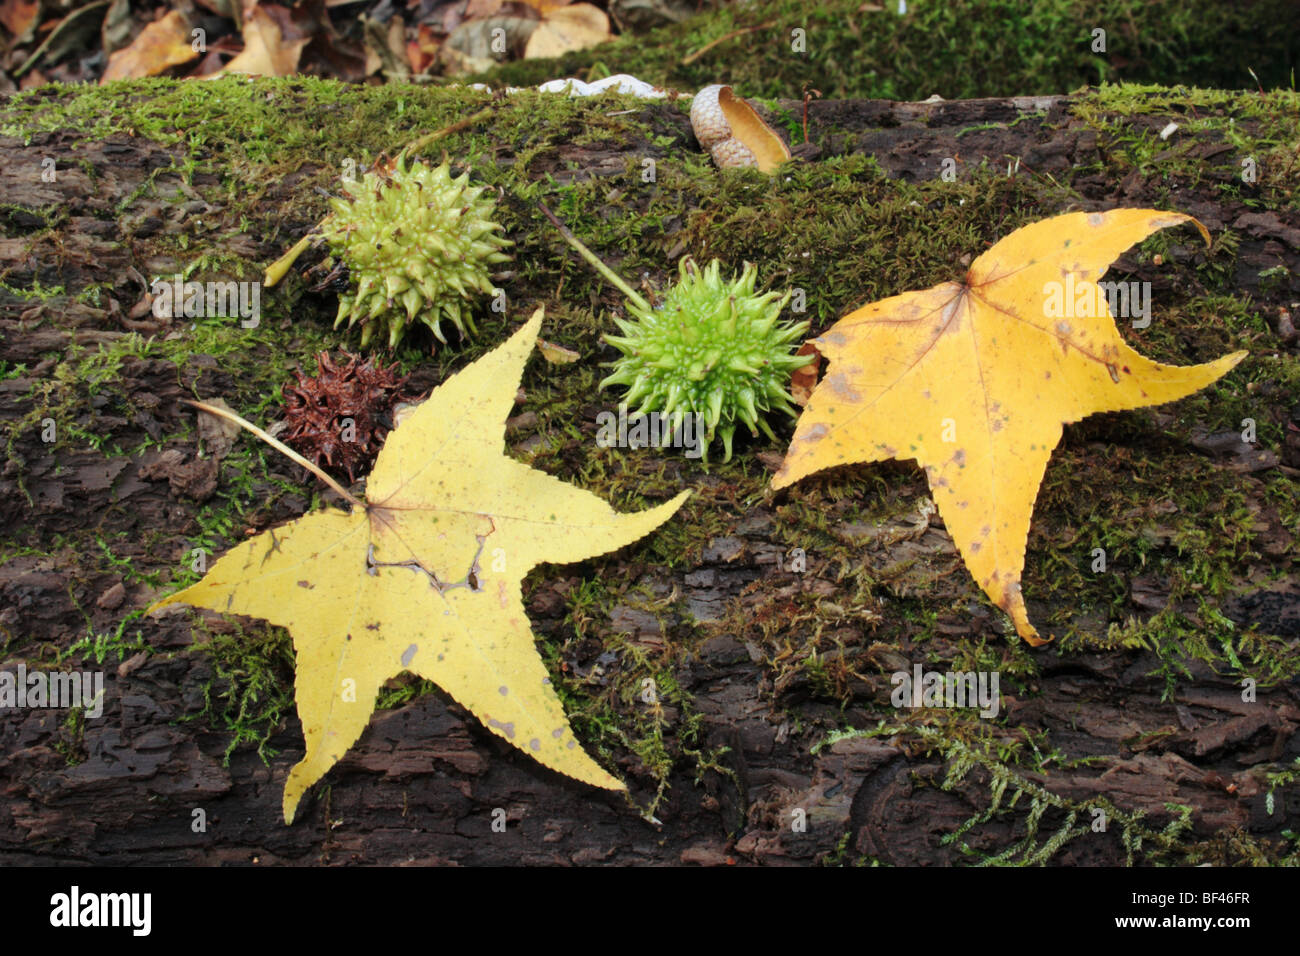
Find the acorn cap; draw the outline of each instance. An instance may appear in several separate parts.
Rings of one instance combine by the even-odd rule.
[[[701,89],[693,99],[690,116],[693,129],[700,144],[711,152],[715,162],[720,168],[741,167],[755,167],[767,174],[774,173],[790,156],[789,150],[776,132],[742,99],[734,95],[731,86],[716,84]]]

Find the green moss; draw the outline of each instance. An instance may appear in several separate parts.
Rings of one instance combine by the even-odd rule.
[[[941,840],[963,859],[975,866],[1036,866],[1051,862],[1061,850],[1078,839],[1103,841],[1128,865],[1196,865],[1285,864],[1296,859],[1295,848],[1238,832],[1205,838],[1195,835],[1192,807],[1166,802],[1161,820],[1126,809],[1104,795],[1080,800],[1056,793],[1048,766],[1064,771],[1083,766],[1104,767],[1112,757],[1092,757],[1071,761],[1060,760],[1055,752],[1045,754],[1030,736],[1018,747],[1004,747],[994,735],[963,735],[960,721],[937,726],[882,721],[871,730],[840,730],[827,734],[813,749],[813,754],[839,740],[884,737],[928,755],[936,755],[945,763],[942,775],[913,775],[913,787],[933,786],[946,791],[959,790],[984,806]],[[1277,789],[1294,784],[1295,773],[1288,767],[1265,776]]]
[[[70,707],[67,714],[60,726],[57,738],[53,744],[54,750],[64,756],[67,766],[74,766],[86,760],[86,752],[84,738],[86,716],[83,706]]]
[[[1071,105],[1071,114],[1097,131],[1104,162],[1094,167],[1081,167],[1080,173],[1099,172],[1121,177],[1137,173],[1161,186],[1162,198],[1172,208],[1178,208],[1178,193],[1210,183],[1222,197],[1268,208],[1296,208],[1295,159],[1300,143],[1300,93],[1293,89],[1276,89],[1255,96],[1204,88],[1104,84],[1095,92]],[[1201,155],[1206,144],[1226,143],[1232,149]],[[1171,122],[1179,128],[1166,140],[1160,135]]]
[[[1249,67],[1267,88],[1290,86],[1300,47],[1293,30],[1294,8],[1285,0],[1233,4],[1194,0],[1175,6],[1124,0],[950,0],[944,3],[913,2],[900,17],[896,0],[866,7],[856,0],[835,0],[815,5],[789,0],[759,0],[746,4],[727,4],[680,23],[553,60],[520,61],[503,65],[476,79],[495,85],[531,86],[561,76],[595,79],[607,72],[606,62],[652,83],[691,92],[716,81],[731,83],[745,96],[798,98],[805,87],[818,88],[825,97],[920,100],[937,93],[948,99],[1068,92],[1104,80],[1199,84],[1229,88],[1255,87]],[[1106,53],[1092,52],[1096,28],[1106,30]]]
[[[237,749],[245,745],[255,745],[259,756],[265,763],[277,752],[269,748],[269,742],[293,707],[292,679],[294,656],[291,638],[285,629],[262,624],[246,629],[234,623],[229,630],[213,633],[194,647],[192,652],[203,653],[212,669],[213,677],[202,686],[204,705],[202,711],[184,719],[203,721],[216,732],[230,735],[223,757],[226,765]],[[205,629],[200,622],[195,631]]]
[[[60,650],[56,655],[56,665],[88,658],[101,665],[110,659],[118,663],[137,653],[148,650],[139,622],[143,617],[143,609],[137,609],[127,614],[111,632],[98,632],[90,622],[89,614],[79,604],[69,589],[69,595],[76,610],[87,622],[85,635],[69,645],[66,650]]]
[[[671,630],[663,615],[669,603],[630,588],[617,595],[606,588],[601,578],[586,578],[569,592],[564,631],[573,635],[558,641],[543,641],[540,648],[556,683],[556,689],[579,738],[606,766],[616,766],[624,753],[634,759],[627,769],[630,804],[648,819],[653,819],[677,773],[689,772],[697,783],[710,771],[732,778],[733,772],[721,762],[727,748],[704,748],[702,716],[689,693],[681,686],[676,671],[691,645],[668,640],[658,647],[634,641],[624,634],[610,631],[610,613],[619,602],[657,615],[666,635]],[[591,636],[600,635],[601,653],[590,660],[577,655],[590,654]]]
[[[680,255],[758,265],[760,287],[802,293],[813,335],[861,304],[960,276],[971,258],[1020,225],[1079,206],[1079,179],[1099,175],[1116,188],[1133,170],[1157,183],[1171,209],[1193,196],[1224,195],[1258,210],[1286,210],[1296,202],[1300,119],[1293,92],[1244,95],[1111,85],[1072,102],[1069,121],[1097,132],[1103,160],[1052,178],[977,167],[957,183],[892,181],[871,156],[851,155],[791,166],[778,177],[715,169],[691,139],[679,104],[521,94],[498,102],[466,88],[352,87],[298,79],[190,84],[148,80],[116,87],[33,91],[8,100],[0,124],[26,137],[56,130],[88,140],[132,129],[175,154],[116,215],[129,218],[141,201],[171,197],[178,176],[215,205],[204,230],[134,239],[138,261],[172,261],[187,278],[256,277],[268,263],[251,259],[230,238],[256,235],[279,255],[322,218],[346,157],[363,162],[492,104],[491,117],[438,141],[426,157],[447,156],[501,194],[497,210],[514,247],[506,314],[475,313],[480,335],[429,355],[430,339],[410,341],[391,357],[435,383],[496,346],[539,303],[548,307],[544,338],[580,353],[574,364],[528,363],[520,412],[533,413],[506,433],[515,456],[630,510],[665,500],[686,485],[697,492],[668,524],[615,556],[562,569],[575,578],[564,622],[542,626],[539,645],[584,745],[632,783],[646,813],[661,805],[673,780],[724,771],[725,756],[702,749],[699,712],[680,685],[704,639],[725,634],[757,649],[771,701],[801,732],[834,731],[853,707],[898,724],[898,714],[873,690],[896,657],[964,670],[998,670],[1017,694],[1031,695],[1045,654],[1065,658],[1104,650],[1139,658],[1169,693],[1201,665],[1271,687],[1300,675],[1293,639],[1228,624],[1224,609],[1235,593],[1296,574],[1297,480],[1285,472],[1238,473],[1193,447],[1192,438],[1255,419],[1261,445],[1276,449],[1300,383],[1300,361],[1276,337],[1273,311],[1293,277],[1271,272],[1254,299],[1242,289],[1241,236],[1225,227],[1204,252],[1190,228],[1160,233],[1125,258],[1142,277],[1162,280],[1149,328],[1120,330],[1144,354],[1183,365],[1245,347],[1251,354],[1230,376],[1184,401],[1157,409],[1095,417],[1068,428],[1037,499],[1024,579],[1034,617],[1059,643],[1035,654],[1014,639],[953,554],[910,549],[926,479],[909,463],[849,467],[818,475],[777,496],[768,489],[772,463],[791,435],[738,440],[733,460],[709,470],[674,453],[597,447],[592,408],[613,408],[595,388],[617,353],[600,342],[622,299],[570,251],[535,206],[541,199],[622,276],[664,288]],[[138,412],[121,373],[136,358],[187,364],[196,353],[214,356],[233,384],[225,400],[250,420],[270,424],[293,365],[312,366],[316,350],[358,341],[330,331],[338,300],[293,274],[264,296],[257,330],[223,318],[177,321],[174,338],[127,335],[106,346],[57,348],[2,438],[10,458],[46,416],[60,424],[56,454],[93,447],[108,459],[191,438],[192,419],[155,441],[114,423]],[[87,576],[106,573],[169,589],[197,578],[175,540],[221,554],[284,495],[315,496],[273,453],[242,437],[223,463],[218,493],[200,507],[186,505],[187,528],[143,528],[139,543],[96,526],[40,544]],[[808,575],[760,573],[715,623],[691,621],[683,598],[639,591],[612,571],[629,567],[695,571],[707,544],[755,513],[770,515],[772,547],[807,551]],[[265,630],[221,635],[195,651],[217,662],[203,719],[237,745],[265,745],[289,705],[291,662],[284,637]],[[1079,762],[1041,729],[948,716],[934,724],[944,753],[959,744],[1020,775]],[[1018,813],[1036,798],[1046,808],[1035,837],[1012,852],[977,839],[978,821],[957,838],[989,859],[1038,861],[1073,810],[1026,789]],[[1134,860],[1283,859],[1293,851],[1240,840],[1210,847],[1179,832]],[[148,649],[138,608],[106,633],[91,628],[66,651],[102,660]],[[24,289],[10,280],[5,293],[45,308],[38,322],[58,329],[65,304],[114,294],[107,285]],[[612,633],[611,612],[621,602],[659,617],[664,641],[655,647]],[[1129,592],[1140,575],[1169,590],[1165,611],[1137,610]],[[0,555],[18,555],[42,527],[34,514],[0,538]],[[1258,509],[1263,502],[1292,538],[1265,554]],[[403,679],[383,692],[380,706],[400,706],[429,688]],[[1233,147],[1201,162],[1182,138]],[[622,167],[589,169],[592,155],[623,150]],[[1259,158],[1257,183],[1241,182],[1240,153]],[[909,29],[949,13],[918,4]],[[47,234],[57,240],[69,226],[42,208]],[[1106,549],[1110,573],[1092,573],[1092,549]],[[547,567],[525,582],[528,594],[560,572]],[[657,711],[640,697],[646,678],[659,689]],[[587,668],[606,649],[611,655],[599,680]],[[656,159],[655,181],[643,182],[641,156]],[[1157,133],[1173,118],[1183,129],[1166,142]],[[798,115],[783,105],[777,119],[790,130]],[[1012,19],[1007,43],[1033,28]],[[888,14],[859,14],[863,30]],[[0,369],[7,380],[28,371],[13,364]]]

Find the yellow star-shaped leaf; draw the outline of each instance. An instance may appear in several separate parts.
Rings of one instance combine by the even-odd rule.
[[[535,644],[521,595],[521,581],[539,562],[568,563],[609,552],[642,538],[673,514],[690,492],[646,511],[620,515],[599,497],[505,456],[504,423],[541,324],[542,309],[506,343],[447,380],[389,435],[370,475],[362,508],[319,511],[239,544],[217,561],[201,581],[155,604],[155,608],[178,603],[258,617],[290,629],[296,652],[296,698],[307,754],[290,772],[283,798],[285,821],[291,822],[302,794],[348,750],[367,725],[381,684],[405,670],[435,682],[497,734],[548,767],[601,788],[624,789],[623,784],[595,763],[576,741]]]
[[[1137,408],[1180,399],[1225,375],[1247,353],[1238,352],[1201,365],[1180,368],[1150,361],[1129,347],[1120,336],[1098,280],[1121,251],[1161,228],[1194,221],[1208,242],[1204,227],[1186,215],[1150,210],[1123,209],[1102,213],[1072,213],[1031,224],[1005,237],[973,262],[965,279],[885,299],[851,312],[814,341],[829,365],[799,420],[785,459],[771,486],[781,489],[814,472],[840,464],[914,458],[925,469],[937,507],[969,570],[989,597],[1012,617],[1018,633],[1031,644],[1043,644],[1029,620],[1021,592],[1021,574],[1033,506],[1049,458],[1062,434],[1062,426],[1096,412]]]

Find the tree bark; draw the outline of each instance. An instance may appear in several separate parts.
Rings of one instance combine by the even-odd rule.
[[[769,503],[758,502],[707,544],[694,568],[606,565],[602,571],[682,595],[698,630],[675,612],[667,627],[678,636],[703,633],[696,653],[675,664],[674,676],[701,717],[697,747],[721,753],[701,778],[682,760],[652,821],[623,799],[550,773],[492,735],[440,692],[374,715],[368,730],[285,827],[280,815],[282,784],[303,748],[293,710],[268,744],[279,753],[266,763],[247,745],[222,762],[230,737],[199,718],[213,664],[194,645],[188,612],[135,621],[149,645],[99,661],[85,648],[65,665],[105,672],[104,714],[78,730],[56,709],[0,710],[0,863],[400,864],[795,864],[866,859],[897,865],[963,863],[962,839],[978,851],[997,853],[1024,837],[1035,786],[1050,795],[1037,838],[1083,826],[1050,857],[1057,864],[1125,863],[1122,831],[1156,832],[1175,817],[1168,804],[1192,807],[1186,840],[1208,846],[1226,832],[1274,842],[1300,815],[1296,786],[1279,788],[1270,814],[1263,768],[1300,756],[1300,704],[1294,679],[1243,702],[1241,684],[1196,663],[1168,700],[1159,657],[1141,649],[1041,656],[1023,691],[1004,684],[1002,735],[1021,748],[1038,738],[1061,753],[1045,773],[1006,766],[1027,797],[948,844],[943,838],[989,808],[996,771],[978,760],[946,790],[942,785],[966,751],[911,733],[844,739],[813,751],[825,722],[870,729],[883,717],[909,723],[908,711],[890,711],[891,675],[937,649],[902,636],[883,644],[855,620],[838,625],[850,696],[842,710],[802,672],[787,679],[744,634],[699,632],[734,602],[749,608],[785,548]],[[96,526],[138,532],[188,523],[217,489],[220,463],[181,441],[134,456],[77,444],[48,446],[31,415],[58,362],[50,353],[111,344],[130,334],[167,334],[167,324],[138,308],[146,275],[170,273],[175,263],[141,245],[149,237],[180,234],[220,211],[219,178],[202,172],[187,184],[172,170],[178,152],[123,133],[93,144],[71,130],[0,140],[2,213],[0,315],[0,415],[9,445],[0,485],[0,525],[34,531],[38,540],[9,541],[0,577],[0,671],[67,649],[88,633],[109,634],[151,594],[113,574],[87,576],[79,556],[60,553],[62,537]],[[950,157],[1045,180],[1108,157],[1096,131],[1068,119],[1068,96],[957,102],[814,101],[807,110],[812,142],[793,149],[806,162],[869,152],[892,178],[938,179]],[[133,359],[109,371],[131,405],[97,407],[92,395],[61,419],[122,448],[175,433],[190,419],[181,397],[221,394],[235,383],[210,355],[182,363]],[[1182,207],[1215,233],[1238,232],[1239,289],[1272,304],[1300,294],[1300,213],[1255,210],[1196,190]],[[966,585],[966,574],[938,520],[922,520],[887,543],[892,562],[910,553]],[[580,578],[552,568],[531,589],[530,616],[543,639],[565,635],[564,599]],[[1253,621],[1300,640],[1300,602],[1292,585],[1261,585]],[[621,172],[639,146],[599,141],[567,150],[570,179]],[[1080,199],[1141,206],[1150,189],[1139,176],[1116,181],[1103,172],[1073,180]],[[647,653],[663,646],[665,625],[653,615],[620,605],[611,624]],[[835,569],[810,559],[807,574],[787,574],[780,588],[788,596],[837,594]],[[655,783],[633,754],[615,755],[638,806],[646,806]],[[257,263],[272,261],[284,244],[232,235],[232,251]],[[280,498],[247,521],[262,526],[294,517],[308,502]],[[685,115],[658,104],[657,123],[689,142]],[[1282,262],[1291,286],[1261,288],[1260,272]],[[940,647],[961,643],[963,626],[939,619]],[[136,570],[169,565],[174,555],[140,552]],[[41,156],[58,154],[58,181],[41,182]],[[1093,829],[1102,798],[1124,818]],[[1292,546],[1295,529],[1277,526],[1280,553]],[[1194,147],[1209,156],[1230,146],[1207,138]],[[292,195],[292,177],[270,191],[268,200]],[[1139,862],[1157,858],[1163,847],[1151,837]],[[595,648],[574,658],[575,667],[594,667]],[[1141,613],[1141,587],[1134,588],[1126,607]],[[63,289],[35,299],[12,289]],[[233,625],[211,618],[212,634],[232,633]],[[106,290],[99,298],[79,295],[97,283]]]

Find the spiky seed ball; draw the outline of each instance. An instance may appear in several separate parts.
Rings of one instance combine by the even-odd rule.
[[[396,372],[397,366],[385,367],[343,351],[347,364],[333,362],[327,352],[317,354],[318,374],[310,377],[300,369],[295,372],[297,384],[283,389],[285,407],[283,441],[322,467],[346,474],[350,483],[369,471],[387,435],[394,405],[406,397],[406,377]]]
[[[771,292],[755,295],[756,266],[746,263],[739,277],[729,281],[722,280],[717,259],[701,270],[689,256],[680,262],[680,281],[668,291],[659,307],[648,311],[629,301],[628,306],[634,321],[615,319],[623,335],[604,338],[623,353],[600,386],[628,385],[625,399],[629,406],[639,402],[634,414],[656,412],[672,416],[674,429],[686,414],[700,415],[705,423],[704,456],[716,433],[723,440],[726,461],[730,459],[736,423],[744,423],[754,435],[760,427],[769,437],[775,437],[763,416],[772,411],[796,414],[787,386],[792,371],[808,363],[812,357],[791,355],[796,342],[807,332],[808,322],[782,323],[778,317],[791,296]]]
[[[491,219],[495,201],[482,195],[485,187],[468,187],[468,173],[452,178],[446,162],[434,168],[417,161],[408,166],[403,156],[390,168],[371,169],[362,179],[344,183],[349,199],[332,199],[333,214],[321,227],[332,251],[347,266],[356,289],[341,296],[335,329],[346,319],[349,327],[361,322],[363,348],[379,330],[387,328],[388,345],[393,348],[416,319],[428,326],[439,341],[447,343],[439,322],[449,318],[462,335],[475,331],[466,302],[474,292],[493,293],[488,267],[509,260],[500,250],[512,243],[494,232],[503,228]]]

